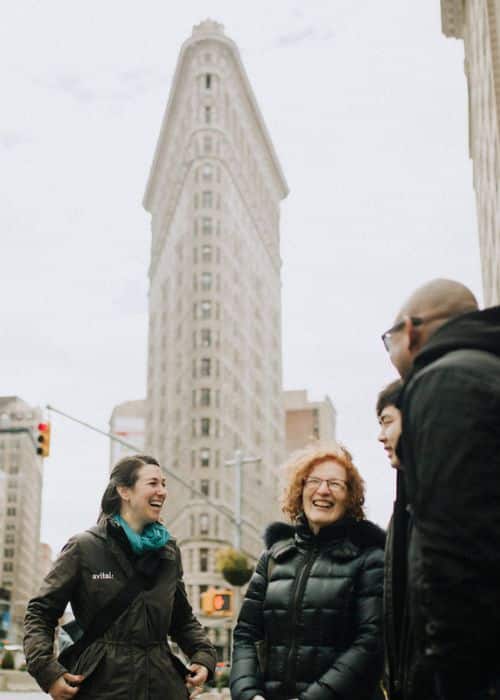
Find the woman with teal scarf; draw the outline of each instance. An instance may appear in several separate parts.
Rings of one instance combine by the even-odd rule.
[[[183,583],[180,553],[174,539],[159,520],[167,495],[165,475],[155,458],[143,455],[122,458],[115,466],[101,501],[101,514],[96,526],[70,539],[42,585],[39,595],[29,603],[25,621],[25,650],[28,668],[43,690],[56,700],[78,696],[79,700],[94,698],[101,700],[163,700],[167,698],[185,700],[196,692],[213,673],[216,660],[215,651],[191,609]],[[87,629],[102,610],[126,588],[130,581],[141,581],[141,590],[102,635],[85,648],[71,668],[65,668],[53,653],[54,630],[69,601],[78,625],[82,630]],[[177,643],[190,662],[187,668],[169,652],[168,637]]]

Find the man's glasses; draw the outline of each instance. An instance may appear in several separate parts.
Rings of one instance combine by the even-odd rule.
[[[304,487],[307,487],[309,489],[316,490],[320,487],[323,482],[325,482],[331,492],[341,492],[346,490],[347,486],[347,482],[342,480],[336,479],[322,479],[315,477],[307,477],[304,481]]]
[[[383,333],[381,337],[385,348],[387,352],[390,352],[391,346],[392,335],[397,332],[403,329],[405,325],[406,319],[399,322]],[[414,326],[418,326],[423,324],[427,320],[432,320],[430,319],[424,319],[420,317],[413,317],[413,316],[409,318]]]

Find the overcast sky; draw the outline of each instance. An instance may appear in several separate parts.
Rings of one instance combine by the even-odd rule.
[[[0,393],[42,405],[48,403],[106,429],[113,405],[145,394],[147,338],[147,275],[150,241],[149,218],[141,203],[180,46],[195,24],[209,16],[225,25],[226,33],[236,41],[291,190],[282,208],[284,386],[289,389],[306,388],[315,400],[328,393],[339,412],[339,438],[348,445],[367,481],[369,516],[385,526],[392,506],[394,476],[376,439],[375,398],[381,387],[395,376],[379,336],[390,325],[401,301],[417,286],[436,275],[459,279],[482,297],[471,168],[467,147],[467,102],[462,43],[441,35],[439,0],[357,0],[194,1],[62,0],[3,2],[0,35],[0,60],[1,274],[2,325]],[[109,469],[108,440],[53,415],[53,456],[45,462],[42,537],[57,550],[71,534],[92,524]]]

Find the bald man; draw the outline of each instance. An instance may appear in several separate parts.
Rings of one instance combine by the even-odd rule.
[[[403,305],[392,327],[381,337],[391,359],[405,381],[399,404],[402,414],[402,435],[398,450],[404,464],[408,500],[412,509],[413,523],[408,556],[411,620],[416,636],[420,667],[424,667],[438,697],[447,700],[482,700],[500,694],[500,654],[498,642],[500,635],[500,306],[479,311],[476,299],[467,287],[451,280],[437,279],[417,289]],[[418,690],[409,678],[404,698],[418,698]]]

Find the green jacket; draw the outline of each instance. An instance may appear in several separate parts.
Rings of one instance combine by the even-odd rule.
[[[121,589],[135,573],[135,559],[112,533],[110,523],[103,523],[70,539],[43,583],[39,595],[30,601],[26,612],[24,644],[28,670],[46,693],[54,681],[67,671],[87,676],[78,694],[79,700],[144,700],[185,699],[188,695],[183,679],[175,669],[167,642],[167,634],[176,642],[193,663],[204,664],[212,674],[216,663],[215,651],[202,627],[193,614],[183,585],[180,553],[175,541],[170,540],[160,552],[159,572],[151,579],[151,587],[141,592],[126,611],[114,622],[105,634],[90,645],[81,655],[73,668],[67,670],[57,660],[53,651],[54,630],[69,601],[77,622],[85,630],[96,611],[102,609]]]

